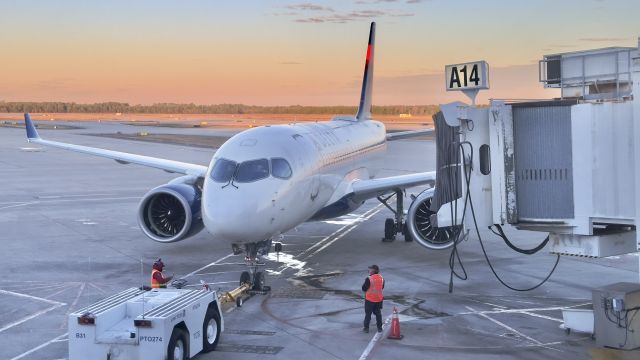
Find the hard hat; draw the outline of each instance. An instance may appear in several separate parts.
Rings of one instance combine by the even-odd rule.
[[[164,265],[161,259],[160,258],[154,262],[153,265],[153,269],[155,269],[162,272]]]

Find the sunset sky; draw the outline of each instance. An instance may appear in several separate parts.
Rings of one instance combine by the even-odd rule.
[[[1,0],[0,5],[0,101],[71,101],[81,103],[115,101],[142,104],[169,102],[206,104],[237,103],[261,105],[357,105],[370,21],[377,21],[377,34],[373,104],[435,104],[464,98],[460,93],[447,93],[444,89],[444,65],[483,59],[489,63],[491,88],[480,96],[481,103],[490,98],[546,98],[559,95],[556,91],[544,90],[538,80],[537,64],[544,54],[612,46],[636,46],[640,30],[640,0],[486,0],[482,1],[414,0],[312,1],[227,0],[70,1]]]

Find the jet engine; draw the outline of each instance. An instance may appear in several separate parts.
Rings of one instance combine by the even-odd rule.
[[[453,245],[455,234],[459,230],[459,226],[437,228],[432,222],[431,214],[435,216],[436,212],[431,210],[432,199],[434,195],[435,188],[431,188],[422,192],[414,199],[409,208],[406,221],[409,232],[413,239],[426,248],[434,250],[440,250],[449,248]]]
[[[180,178],[156,188],[147,193],[140,202],[138,212],[138,223],[145,234],[153,240],[166,243],[179,241],[194,235],[203,229],[203,223],[201,215],[201,188],[194,183],[179,182]]]

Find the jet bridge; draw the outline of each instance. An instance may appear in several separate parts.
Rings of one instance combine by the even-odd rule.
[[[431,209],[434,213],[431,222],[440,228],[458,225],[464,211],[470,205],[464,194],[468,193],[475,208],[477,226],[484,229],[494,224],[509,224],[519,229],[546,232],[550,234],[549,246],[551,253],[589,257],[604,257],[640,251],[640,237],[636,229],[640,216],[640,89],[640,48],[615,48],[546,55],[540,63],[540,80],[544,86],[561,89],[561,97],[553,100],[537,101],[492,100],[488,107],[471,106],[458,102],[441,106],[441,113],[436,116],[436,127],[457,129],[457,136],[438,144],[438,149],[452,149],[458,158],[455,163],[459,170],[452,180],[449,162],[447,170],[440,169]],[[468,229],[474,228],[473,216],[465,216],[463,225]],[[451,187],[461,186],[456,194],[457,200],[451,201]]]

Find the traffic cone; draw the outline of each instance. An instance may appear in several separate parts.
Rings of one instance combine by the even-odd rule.
[[[399,340],[403,338],[403,335],[401,335],[400,330],[400,326],[398,312],[396,307],[394,307],[393,310],[390,335],[389,333],[388,338],[388,339],[392,339]]]

